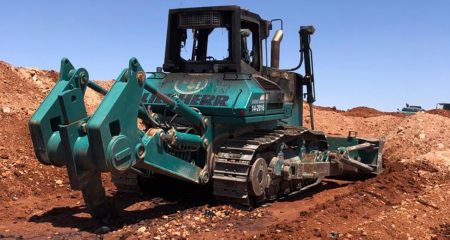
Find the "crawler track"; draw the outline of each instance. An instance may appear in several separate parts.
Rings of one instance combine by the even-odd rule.
[[[261,199],[257,197],[250,191],[249,182],[250,169],[255,161],[261,153],[273,151],[277,148],[280,143],[285,142],[289,142],[301,138],[311,141],[316,139],[319,146],[326,144],[326,139],[323,133],[311,131],[304,128],[295,127],[269,131],[265,131],[261,130],[244,134],[237,138],[229,139],[219,150],[215,158],[213,180],[214,194],[219,201],[231,203],[237,203],[251,206]]]

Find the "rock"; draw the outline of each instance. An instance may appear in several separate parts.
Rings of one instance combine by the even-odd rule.
[[[420,139],[425,139],[426,135],[423,133],[422,132],[419,136]]]
[[[12,198],[13,201],[17,201],[19,199],[15,194]]]
[[[94,232],[94,233],[98,235],[99,234],[104,234],[109,232],[112,230],[107,226],[103,226],[99,228]]]
[[[337,239],[339,237],[339,233],[335,232],[332,231],[330,234],[330,238],[333,239]]]
[[[141,227],[136,231],[139,233],[144,233],[146,231],[146,227],[144,226],[142,227]]]
[[[160,240],[162,238],[160,236],[156,236],[152,238],[155,240]]]
[[[181,224],[181,223],[175,220],[171,222],[176,226],[180,226]]]
[[[217,217],[218,217],[221,218],[219,217],[224,217],[224,214],[223,213],[219,211],[220,212],[217,212],[215,213]]]
[[[206,210],[205,213],[205,217],[209,217],[211,219],[217,215],[212,211],[208,210]]]
[[[61,180],[56,180],[55,183],[59,185],[62,185],[63,183],[63,181]]]
[[[159,227],[158,229],[157,227],[157,231],[161,234],[165,232],[167,230],[163,227]]]
[[[444,148],[444,144],[440,143],[438,143],[437,146],[438,149],[440,149]]]
[[[423,170],[419,170],[418,173],[420,177],[423,177],[427,175],[428,173],[428,172]]]
[[[163,215],[162,218],[166,220],[169,218],[167,215]]]
[[[9,155],[7,154],[2,154],[0,157],[1,158],[7,160],[5,159],[9,159]]]
[[[4,112],[2,113],[10,113],[11,111],[12,110],[8,107],[3,107],[2,111]]]

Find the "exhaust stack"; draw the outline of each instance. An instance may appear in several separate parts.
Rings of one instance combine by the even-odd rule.
[[[277,69],[279,68],[280,52],[280,44],[282,40],[283,36],[283,31],[281,30],[277,30],[271,42],[271,68],[275,68]]]

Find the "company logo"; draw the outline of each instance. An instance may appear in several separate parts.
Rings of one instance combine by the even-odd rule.
[[[227,107],[228,105],[229,96],[225,95],[209,95],[189,94],[181,94],[177,97],[187,105],[202,106],[208,106]],[[149,93],[145,93],[142,97],[142,101],[146,104],[163,104],[163,101],[154,95],[153,95]],[[175,95],[173,94],[165,94],[171,97]]]
[[[196,79],[188,80],[184,79],[186,80],[177,80],[175,84],[175,89],[178,93],[183,94],[193,94],[198,92],[204,89],[208,84],[208,79]]]

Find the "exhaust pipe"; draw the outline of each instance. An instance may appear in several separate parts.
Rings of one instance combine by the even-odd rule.
[[[283,31],[281,30],[277,30],[271,42],[271,68],[274,68],[279,69],[280,51],[280,44],[282,40],[283,36]]]

